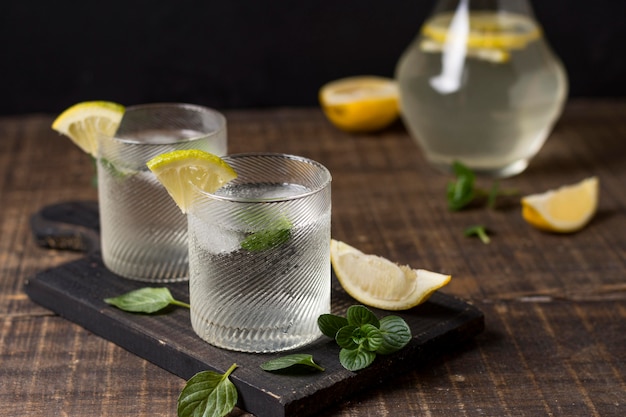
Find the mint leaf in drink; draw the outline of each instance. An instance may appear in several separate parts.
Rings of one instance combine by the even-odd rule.
[[[105,302],[127,312],[142,313],[154,313],[161,310],[170,305],[177,305],[183,307],[189,308],[189,304],[174,299],[168,288],[162,287],[158,288],[147,287],[131,291],[120,296],[104,299]]]
[[[137,171],[133,171],[129,169],[124,169],[117,167],[114,163],[109,160],[105,158],[100,158],[100,163],[102,167],[110,173],[113,178],[123,179],[129,176],[137,173]]]
[[[279,246],[288,241],[291,236],[291,232],[292,224],[287,219],[283,218],[273,224],[269,225],[267,229],[261,230],[248,235],[241,243],[242,249],[254,252],[258,252],[270,249]]]
[[[409,343],[412,337],[410,328],[402,318],[397,316],[388,316],[379,320],[367,307],[360,305],[355,305],[348,308],[345,318],[330,314],[325,314],[318,317],[318,326],[325,335],[334,339],[341,349],[339,359],[343,367],[352,371],[363,369],[371,364],[375,359],[377,354],[389,354],[400,350]]]
[[[348,370],[353,371],[357,371],[363,369],[367,367],[373,363],[376,357],[376,353],[369,351],[362,347],[359,347],[355,349],[348,349],[344,348],[340,350],[339,358],[341,365]]]
[[[411,331],[408,325],[401,317],[395,316],[386,316],[380,320],[380,332],[383,340],[380,346],[376,349],[376,353],[385,355],[393,353],[405,347],[410,341],[412,337]]]
[[[304,367],[319,371],[324,371],[324,368],[314,362],[312,355],[308,354],[291,354],[285,356],[270,360],[260,365],[263,370],[272,372],[285,370],[289,368],[295,368]]]
[[[344,317],[339,316],[331,314],[323,314],[318,317],[318,326],[323,334],[331,338],[335,339],[338,331],[343,327],[348,325],[348,320]]]
[[[178,417],[194,417],[198,416],[207,417],[223,417],[230,413],[234,408],[238,399],[238,395],[235,385],[229,380],[229,376],[238,365],[234,364],[223,374],[211,371],[203,371],[198,373],[188,380],[185,386],[179,396],[177,403],[177,413]]]
[[[241,247],[246,250],[253,252],[258,252],[270,249],[279,246],[289,240],[291,233],[290,229],[278,229],[274,230],[265,230],[253,233],[244,239],[241,243]]]
[[[485,244],[489,244],[490,242],[490,238],[487,233],[486,227],[482,225],[474,225],[464,230],[464,235],[467,237],[476,236]]]

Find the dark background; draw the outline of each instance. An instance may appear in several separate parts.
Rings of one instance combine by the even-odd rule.
[[[202,1],[186,0],[111,0],[102,2],[59,0],[3,0],[0,10],[0,36],[3,51],[0,71],[0,115],[39,112],[56,113],[79,101],[98,99],[116,101],[126,105],[160,101],[190,102],[219,108],[317,105],[317,90],[324,82],[347,76],[365,74],[392,76],[399,56],[411,41],[436,0],[206,0]],[[618,97],[626,95],[626,0],[532,0],[532,5],[550,43],[568,70],[571,96]]]

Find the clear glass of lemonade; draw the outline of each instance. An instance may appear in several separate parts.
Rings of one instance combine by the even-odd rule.
[[[331,281],[330,276],[331,175],[325,167],[314,161],[296,156],[280,154],[239,154],[222,158],[237,172],[238,177],[212,194],[197,190],[188,214],[189,242],[191,323],[195,332],[212,345],[232,350],[250,352],[272,352],[292,349],[309,343],[321,336],[317,323],[318,315],[330,312]]]
[[[533,156],[540,150],[562,110],[567,94],[567,77],[562,65],[549,48],[527,0],[439,0],[431,16],[427,18],[419,34],[399,60],[396,73],[401,99],[402,117],[411,135],[421,147],[427,159],[433,164],[446,170],[457,160],[479,173],[497,177],[512,176],[523,171]]]
[[[187,220],[161,184],[146,166],[146,162],[158,154],[181,149],[199,149],[219,155],[227,154],[227,139],[226,120],[221,113],[201,106],[177,103],[128,106],[115,137],[99,136],[97,162],[102,256],[104,263],[109,270],[125,278],[148,282],[171,282],[188,280]]]

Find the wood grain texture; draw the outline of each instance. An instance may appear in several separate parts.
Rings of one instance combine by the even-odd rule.
[[[227,111],[231,152],[262,150],[300,154],[323,162],[333,173],[333,236],[363,250],[418,267],[452,273],[452,281],[442,292],[472,301],[485,315],[486,331],[468,344],[396,378],[393,383],[372,387],[323,411],[321,417],[408,416],[623,416],[626,410],[626,145],[626,100],[581,100],[570,102],[543,149],[522,175],[503,181],[502,186],[517,188],[524,194],[539,192],[593,175],[600,177],[599,213],[587,228],[573,235],[553,235],[534,230],[521,220],[518,199],[503,200],[495,212],[476,207],[455,214],[446,211],[444,189],[451,177],[428,166],[400,123],[375,135],[350,135],[333,129],[317,108]],[[66,140],[50,130],[51,114],[0,118],[0,382],[0,415],[41,416],[175,416],[176,398],[185,381],[31,302],[22,289],[27,278],[83,256],[79,254],[39,248],[30,232],[28,219],[38,208],[61,201],[96,199],[90,182],[93,171],[90,160]],[[494,231],[490,246],[462,236],[463,227],[482,222]],[[236,410],[232,415],[247,416],[246,411]]]

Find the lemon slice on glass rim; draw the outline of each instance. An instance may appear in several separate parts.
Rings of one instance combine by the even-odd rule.
[[[388,310],[405,310],[423,303],[437,290],[448,284],[452,276],[422,269],[412,269],[408,266],[400,265],[382,257],[375,255],[366,254],[343,242],[331,239],[331,264],[342,287],[353,298],[367,306]]]
[[[597,177],[590,177],[578,183],[564,186],[542,193],[525,196],[521,199],[522,209],[522,216],[526,222],[539,229],[553,232],[566,233],[578,231],[588,224],[596,213],[599,197],[599,181]]]
[[[221,158],[213,154],[204,151],[192,149],[193,150],[178,150],[158,155],[146,163],[148,167],[167,190],[183,213],[186,213],[192,204],[194,189],[196,187],[205,192],[214,192],[222,186],[237,177],[237,173]]]
[[[331,123],[340,129],[350,132],[370,132],[383,129],[395,121],[400,113],[398,84],[393,79],[375,76],[355,76],[332,81],[322,86],[319,92],[319,100],[324,113]]]
[[[85,152],[95,157],[97,150],[97,139],[98,131],[109,136],[113,136],[118,128],[125,111],[125,106],[116,103],[105,101],[87,101],[78,103],[64,110],[53,122],[52,129],[68,137]]]

